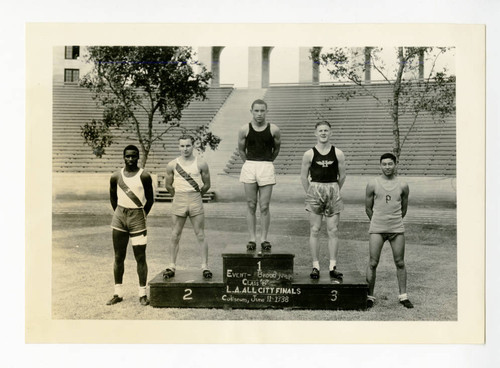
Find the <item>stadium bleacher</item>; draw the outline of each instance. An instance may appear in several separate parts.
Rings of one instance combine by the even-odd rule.
[[[272,86],[266,91],[265,99],[269,105],[267,120],[279,125],[282,135],[281,153],[275,162],[276,172],[282,175],[299,175],[303,152],[315,145],[314,126],[318,120],[328,120],[332,125],[332,142],[345,152],[347,173],[351,175],[373,175],[379,173],[378,158],[382,152],[392,151],[392,121],[389,114],[373,97],[357,95],[347,101],[341,98],[332,98],[340,92],[348,92],[357,87],[340,85],[324,85],[314,86],[293,85],[289,86]],[[89,90],[75,85],[54,85],[53,93],[53,172],[111,173],[122,166],[121,152],[125,144],[139,144],[133,134],[130,140],[125,134],[118,134],[113,145],[106,149],[106,155],[98,159],[83,141],[80,128],[85,122],[102,118],[102,109],[96,105]],[[456,124],[454,115],[447,117],[444,123],[434,122],[428,114],[421,114],[403,146],[398,173],[409,176],[456,176]],[[193,101],[184,112],[181,123],[186,127],[209,123],[214,117],[232,91],[232,86],[209,89],[206,101]],[[177,134],[169,134],[162,141],[154,144],[149,155],[147,165],[149,172],[162,172],[168,161],[178,155],[176,140]],[[224,171],[228,174],[239,174],[242,163],[236,148]],[[373,83],[370,87],[381,101],[390,99],[391,90],[387,85]],[[400,116],[401,141],[412,123],[411,116]],[[139,114],[141,120],[146,121],[145,115]]]
[[[330,85],[306,86],[295,85],[293,86],[271,86],[267,91],[265,99],[269,106],[269,110],[266,120],[279,126],[282,138],[281,150],[275,164],[277,174],[299,175],[303,152],[315,145],[314,126],[317,121],[328,120],[332,126],[332,143],[340,148],[345,153],[347,173],[351,175],[375,175],[379,173],[378,159],[383,152],[392,152],[392,120],[388,112],[370,95],[359,95],[359,87],[341,85],[337,86]],[[415,125],[404,144],[400,158],[398,174],[410,176],[456,176],[456,128],[455,115],[449,116],[442,122],[435,122],[429,114],[421,113]],[[368,88],[383,102],[391,98],[391,88],[385,84],[373,84]],[[228,174],[237,174],[241,171],[242,162],[235,147],[234,154],[224,170]],[[412,123],[412,117],[408,115],[400,115],[399,122],[401,143]],[[341,92],[349,92],[358,87],[356,96],[347,101],[342,98],[334,98]]]
[[[123,166],[122,151],[124,146],[128,144],[135,144],[139,146],[138,141],[134,134],[127,134],[114,131],[114,144],[106,149],[106,154],[100,158],[96,157],[81,135],[81,126],[93,119],[102,119],[102,108],[96,105],[89,90],[79,86],[69,84],[67,85],[54,85],[53,90],[53,172],[62,172],[111,173]],[[223,104],[232,91],[233,87],[222,87],[220,88],[211,88],[207,93],[207,98],[203,101],[193,101],[183,112],[180,126],[193,127],[209,123]],[[150,151],[147,163],[148,170],[152,172],[164,171],[168,161],[179,155],[176,138],[180,134],[180,129],[174,130],[172,134],[166,135],[162,141],[155,142]],[[146,114],[137,113],[139,120],[146,122]]]

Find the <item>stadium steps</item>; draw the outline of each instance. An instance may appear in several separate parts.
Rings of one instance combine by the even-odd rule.
[[[124,146],[128,144],[140,146],[134,134],[125,134],[113,129],[115,144],[110,147],[106,148],[106,153],[102,158],[98,158],[93,155],[91,148],[86,145],[82,136],[80,127],[94,119],[101,119],[103,109],[93,99],[90,91],[76,85],[53,85],[53,172],[111,173],[123,166],[122,151]],[[194,101],[184,110],[181,125],[187,127],[195,127],[199,125],[210,123],[224,102],[234,89],[230,87],[208,89],[207,98],[203,101]],[[147,168],[151,173],[164,172],[167,162],[178,155],[177,136],[181,133],[180,129],[174,129],[171,133],[167,134],[162,141],[154,143],[148,157]],[[137,115],[142,124],[146,122],[146,114],[138,110]],[[154,123],[159,127],[158,123]]]
[[[345,152],[347,173],[355,175],[379,174],[378,157],[382,152],[392,151],[392,121],[386,110],[378,105],[376,100],[370,96],[357,96],[348,100],[335,100],[326,106],[327,99],[341,91],[354,90],[353,86],[273,86],[268,89],[265,99],[269,106],[267,120],[278,125],[282,133],[282,144],[279,156],[275,162],[276,172],[283,175],[300,173],[301,161],[304,152],[316,144],[313,128],[317,121],[328,120],[332,125],[332,142]],[[422,114],[403,146],[399,172],[406,175],[421,176],[456,176],[456,125],[454,116],[448,117],[445,123],[434,122],[429,115]],[[242,165],[237,148],[233,148],[233,153],[224,170],[226,174],[238,174]],[[373,85],[368,87],[377,94],[381,100],[391,98],[391,90],[386,85]],[[401,141],[412,124],[412,117],[403,115],[399,117]]]

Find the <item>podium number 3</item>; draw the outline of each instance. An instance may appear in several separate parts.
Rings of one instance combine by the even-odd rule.
[[[336,290],[331,290],[331,298],[330,300],[334,302],[335,301],[337,300],[338,296],[338,291]]]
[[[185,289],[185,293],[183,297],[183,300],[192,300],[193,298],[191,297],[192,293],[192,290],[190,289]]]

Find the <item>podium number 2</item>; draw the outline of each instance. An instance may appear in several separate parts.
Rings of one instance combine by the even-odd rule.
[[[337,300],[338,296],[338,291],[336,290],[331,290],[331,298],[330,300],[334,302],[335,301]]]
[[[192,290],[190,289],[185,289],[185,293],[183,297],[183,300],[192,300],[191,294],[192,296]]]

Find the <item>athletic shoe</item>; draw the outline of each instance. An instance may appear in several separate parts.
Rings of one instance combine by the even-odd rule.
[[[341,280],[343,279],[343,275],[342,273],[337,271],[335,266],[334,269],[329,272],[331,278],[333,278]]]
[[[146,295],[139,297],[139,301],[142,306],[146,306],[150,304],[149,300]]]
[[[261,246],[262,250],[266,251],[270,251],[272,246],[270,242],[269,241],[265,241],[261,243]]]
[[[212,277],[213,276],[211,271],[207,269],[206,269],[204,270],[203,271],[203,277],[206,279],[211,279]]]
[[[313,279],[319,279],[320,276],[320,272],[317,268],[313,268],[311,273],[310,274],[310,278]]]
[[[247,250],[252,251],[256,249],[256,243],[253,241],[249,241],[247,244]]]
[[[404,300],[401,300],[400,303],[401,304],[405,307],[410,309],[415,307],[413,305],[408,298]]]
[[[175,270],[170,268],[167,268],[163,273],[163,278],[166,279],[173,278],[175,275]]]
[[[108,305],[113,305],[123,301],[123,298],[118,296],[118,295],[114,294],[116,295],[113,295],[112,299],[111,299],[105,304]]]
[[[373,307],[374,305],[374,300],[370,299],[368,299],[367,302],[367,309],[369,309]]]

